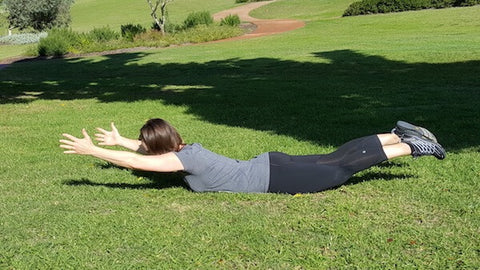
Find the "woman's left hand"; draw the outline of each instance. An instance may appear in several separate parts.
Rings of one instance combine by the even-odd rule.
[[[84,137],[85,138],[76,138],[75,136],[68,134],[61,134],[69,140],[64,139],[60,140],[61,145],[60,146],[61,148],[68,149],[63,152],[66,154],[74,154],[87,155],[91,155],[96,147],[93,143],[90,137],[84,128],[83,130],[82,128],[82,133]]]

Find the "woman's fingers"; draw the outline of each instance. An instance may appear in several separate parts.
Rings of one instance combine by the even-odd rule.
[[[61,148],[68,149],[70,150],[75,149],[74,146],[68,145],[60,145]]]
[[[68,154],[72,154],[76,153],[74,144],[75,145],[77,142],[78,138],[68,134],[64,134],[62,135],[66,137],[71,140],[62,139],[58,141],[61,143],[60,147],[66,149],[68,150],[64,151],[64,153]]]
[[[109,132],[104,129],[100,128],[97,127],[96,129],[100,132],[104,134],[108,134]]]
[[[75,142],[67,140],[61,139],[63,140],[59,140],[60,143],[67,145],[73,145]]]
[[[68,154],[76,154],[75,147],[73,146],[74,142],[66,140],[61,140],[59,141],[63,144],[60,145],[61,148],[66,149],[63,153]]]
[[[63,135],[63,136],[71,140],[71,141],[75,141],[79,139],[77,138],[76,137],[66,133],[65,133],[61,135]]]
[[[100,133],[95,134],[95,140],[100,142],[97,144],[102,145],[108,145],[105,142],[106,138],[108,135],[105,130],[98,128],[96,129],[102,132],[105,132],[105,134],[98,134]]]
[[[84,137],[84,138],[89,139],[90,137],[87,132],[85,128],[82,129],[82,133]]]
[[[98,145],[107,146],[112,146],[117,144],[117,141],[119,136],[118,131],[113,122],[111,122],[110,125],[112,130],[110,131],[106,130],[102,128],[97,128],[95,129],[101,133],[99,133],[94,134],[96,139],[94,140],[99,141]]]
[[[63,153],[68,154],[72,154],[87,155],[91,153],[95,147],[92,141],[85,128],[83,128],[81,132],[82,132],[83,138],[78,138],[72,135],[66,133],[62,134],[65,138],[59,140],[61,148],[65,149]]]
[[[104,130],[106,129],[99,128],[95,128],[100,132],[102,133],[96,133],[95,135],[95,139],[98,141],[103,142],[105,141],[105,137],[110,135],[111,132]],[[104,145],[103,143],[99,143],[99,145]]]

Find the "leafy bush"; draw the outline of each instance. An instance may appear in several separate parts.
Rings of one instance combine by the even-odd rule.
[[[99,42],[104,42],[118,39],[120,36],[120,34],[113,30],[107,27],[103,27],[99,28],[95,28],[88,33],[88,38],[94,41]]]
[[[444,8],[453,7],[455,5],[455,1],[457,0],[431,0],[430,3],[432,8]]]
[[[457,0],[456,2],[456,6],[462,7],[463,6],[471,6],[478,5],[480,4],[480,0]]]
[[[134,38],[134,42],[135,46],[140,46],[161,47],[166,47],[170,45],[175,43],[174,35],[164,35],[159,31],[156,29],[152,29],[151,31],[147,31],[144,33],[139,34]]]
[[[235,14],[235,15],[230,14],[221,20],[220,25],[236,26],[240,25],[241,22],[239,16]]]
[[[196,26],[199,25],[208,25],[213,24],[213,19],[209,12],[207,11],[201,11],[199,12],[193,12],[188,15],[183,24],[185,29],[191,28]]]
[[[48,33],[44,32],[41,32],[43,33],[31,33],[15,34],[8,36],[0,37],[0,44],[10,44],[15,45],[26,44],[35,43],[39,42],[40,39],[46,37]]]
[[[201,25],[194,28],[186,30],[181,35],[177,35],[177,38],[185,37],[185,42],[194,43],[205,42],[224,39],[239,35],[243,32],[239,27],[221,26],[216,25],[210,26]]]
[[[54,27],[60,27],[67,26],[70,22],[70,7],[74,0],[34,0],[36,1],[28,0],[5,0],[4,3],[5,7],[8,12],[8,20],[11,26],[16,27],[22,30],[30,27],[36,30],[40,31]]]
[[[42,56],[59,56],[71,53],[81,53],[94,52],[140,46],[163,47],[180,44],[204,42],[228,38],[242,34],[243,30],[238,27],[214,24],[210,25],[201,24],[194,27],[182,30],[172,34],[163,35],[158,31],[153,30],[147,31],[137,25],[123,26],[123,35],[130,35],[131,41],[124,38],[119,38],[119,34],[108,28],[95,29],[87,33],[76,33],[69,29],[54,29],[50,31],[47,37],[41,39],[36,48],[37,53]]]
[[[181,31],[173,34],[163,35],[157,31],[150,31],[140,34],[135,37],[135,46],[142,46],[163,47],[173,45],[213,41],[237,36],[243,33],[243,30],[237,27],[214,25],[207,26],[205,25],[198,25],[198,26]]]
[[[38,51],[39,55],[44,56],[59,56],[64,55],[72,51],[73,48],[78,47],[81,42],[81,36],[70,29],[62,28],[59,29],[53,29],[49,32],[47,37],[40,39],[38,46]]]
[[[128,25],[121,25],[121,36],[127,40],[132,41],[133,41],[134,37],[139,34],[147,32],[146,31],[146,30],[143,26],[139,24],[135,25],[131,24],[126,24]]]
[[[183,27],[182,25],[175,24],[168,22],[165,25],[165,32],[168,33],[176,33],[185,29]],[[154,22],[153,21],[151,29],[153,30],[160,31],[160,29],[158,25]]]
[[[352,3],[344,12],[343,16],[350,16],[370,14],[379,13],[400,12],[404,11],[425,9],[432,8],[443,8],[461,6],[469,6],[473,5],[480,4],[480,0],[363,0],[361,1]]]

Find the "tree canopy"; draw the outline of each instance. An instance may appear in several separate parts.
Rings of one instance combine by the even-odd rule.
[[[3,0],[6,9],[8,13],[9,29],[17,28],[22,29],[30,28],[40,31],[54,27],[61,26],[66,26],[71,22],[70,12],[70,8],[74,1],[75,0],[38,0],[34,1],[28,0]]]

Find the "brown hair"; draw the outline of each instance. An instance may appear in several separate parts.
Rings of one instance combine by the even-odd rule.
[[[162,154],[174,151],[179,151],[179,147],[183,144],[183,140],[175,128],[166,121],[162,119],[157,118],[155,119],[151,119],[146,122],[140,130],[139,140],[141,140],[146,145],[147,149],[147,153],[152,154]]]

